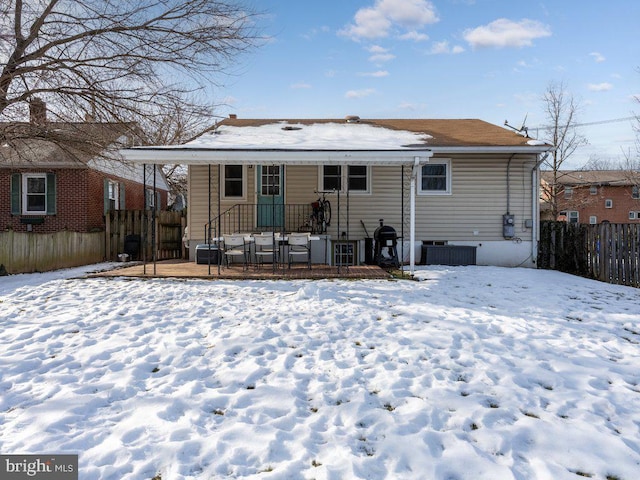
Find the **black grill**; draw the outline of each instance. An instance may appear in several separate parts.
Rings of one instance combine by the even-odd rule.
[[[393,227],[383,224],[383,219],[380,219],[380,226],[375,230],[374,235],[375,247],[374,262],[383,268],[399,267],[397,248],[398,237],[396,231]]]

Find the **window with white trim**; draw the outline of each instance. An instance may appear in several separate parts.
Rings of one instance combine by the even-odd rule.
[[[145,195],[146,209],[154,209],[156,204],[155,199],[154,190],[150,188],[146,188]]]
[[[634,211],[629,211],[629,217],[628,215],[629,220],[634,220],[638,217],[636,217],[636,212]]]
[[[222,181],[223,187],[223,198],[245,198],[245,167],[242,165],[223,165],[223,177]]]
[[[609,209],[613,208],[613,200],[611,199],[606,199],[605,202],[605,208]]]
[[[13,173],[10,178],[10,193],[11,215],[52,215],[56,214],[56,175],[53,173]]]
[[[577,211],[567,211],[567,219],[568,223],[576,224],[579,223],[579,212]]]
[[[589,219],[589,223],[593,225],[596,224],[597,224],[597,216],[590,216]]]
[[[46,174],[23,174],[23,214],[46,214],[47,210],[47,181]]]
[[[120,187],[119,183],[109,180],[107,183],[107,195],[108,203],[107,210],[111,210],[111,211],[120,209]]]
[[[451,194],[451,161],[448,159],[431,159],[429,162],[421,167],[421,174],[419,180],[419,186],[418,193],[429,195],[444,195]]]
[[[597,195],[598,193],[598,187],[596,186],[591,186],[590,189],[590,195]]]
[[[567,199],[571,199],[573,195],[573,187],[565,187],[564,192],[564,198]]]
[[[345,191],[348,189],[350,193],[370,193],[370,167],[365,165],[349,165],[345,166],[337,165],[325,165],[320,167],[320,184],[319,186],[322,191]]]
[[[265,165],[261,167],[261,195],[266,196],[281,196],[281,165]]]

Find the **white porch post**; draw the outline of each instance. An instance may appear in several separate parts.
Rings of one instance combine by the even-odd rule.
[[[419,168],[419,157],[414,157],[414,164],[412,169],[410,185],[410,257],[410,275],[413,276],[415,271],[415,206],[416,184],[417,172]]]

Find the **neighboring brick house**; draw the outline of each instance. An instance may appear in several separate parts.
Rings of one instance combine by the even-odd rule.
[[[570,223],[595,224],[604,222],[617,223],[635,223],[640,222],[640,172],[634,172],[623,170],[588,170],[584,171],[557,171],[557,204],[558,216],[556,220],[566,221]],[[541,177],[541,192],[548,191],[553,179],[553,174],[549,171],[543,171]],[[541,219],[553,220],[547,199],[541,198]]]
[[[126,144],[132,129],[128,124],[84,122],[71,124],[50,122],[45,125],[53,132],[66,132],[70,138],[90,138],[93,144],[87,147],[86,141],[74,145],[34,138],[20,140],[0,146],[0,231],[9,230],[48,233],[64,230],[79,232],[99,231],[105,229],[105,213],[111,209],[143,209],[145,194],[142,167],[124,164],[117,159],[103,154],[105,146]],[[159,209],[167,209],[168,187],[159,167],[155,183],[157,195],[153,195],[153,170],[147,171],[147,205],[153,205]],[[21,124],[3,124],[1,128],[19,128]]]

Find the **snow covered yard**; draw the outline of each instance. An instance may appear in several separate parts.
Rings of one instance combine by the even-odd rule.
[[[243,281],[72,279],[84,269],[0,278],[0,451],[4,453],[79,453],[80,479],[183,479],[253,478],[268,479],[576,479],[583,478],[633,480],[640,478],[640,290],[609,285],[556,272],[486,267],[430,267],[417,272],[422,281]]]

